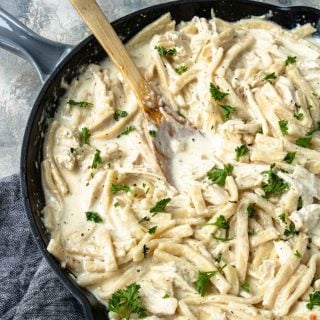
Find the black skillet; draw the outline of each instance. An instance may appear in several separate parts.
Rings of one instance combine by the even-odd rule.
[[[0,8],[0,46],[28,59],[35,66],[44,85],[31,111],[24,136],[21,157],[21,184],[25,207],[31,230],[40,249],[47,262],[60,280],[68,288],[81,304],[85,315],[87,319],[108,319],[107,311],[90,293],[77,285],[69,272],[61,267],[59,263],[46,250],[49,238],[41,220],[41,211],[45,204],[41,181],[40,163],[42,159],[43,137],[47,129],[48,119],[52,118],[59,103],[59,99],[65,92],[60,85],[62,79],[69,82],[79,74],[83,67],[93,62],[97,63],[106,58],[106,54],[92,35],[73,48],[69,46],[49,41],[38,36],[17,21],[6,12]],[[178,23],[183,20],[190,20],[193,16],[210,17],[212,7],[217,17],[230,21],[235,21],[242,18],[261,15],[272,12],[270,19],[286,28],[294,28],[297,24],[312,23],[318,27],[318,37],[320,33],[320,10],[304,7],[283,8],[267,4],[243,0],[183,0],[181,1],[171,2],[147,8],[123,17],[112,24],[118,34],[126,42],[145,26],[152,22],[166,12],[171,12],[172,16]]]

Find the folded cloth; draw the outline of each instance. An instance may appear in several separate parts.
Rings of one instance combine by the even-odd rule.
[[[29,229],[28,222],[24,210],[18,175],[13,175],[0,180],[0,320],[12,319],[16,320],[37,319],[78,320],[85,319],[82,312],[80,304],[60,282],[48,266],[46,262],[42,257]]]

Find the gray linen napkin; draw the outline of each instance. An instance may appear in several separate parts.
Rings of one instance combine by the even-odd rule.
[[[50,319],[65,320],[80,320],[84,318],[81,307],[77,301],[61,283],[55,276],[48,266],[46,262],[42,257],[30,232],[22,201],[19,178],[18,175],[13,175],[0,180],[0,320]]]

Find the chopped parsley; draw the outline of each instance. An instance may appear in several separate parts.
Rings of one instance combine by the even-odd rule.
[[[96,152],[95,152],[93,160],[92,165],[91,167],[95,169],[97,169],[98,165],[102,163],[102,159],[100,154],[100,150],[96,149]]]
[[[301,195],[298,199],[297,206],[297,210],[300,210],[303,206],[303,201]]]
[[[306,136],[298,138],[296,141],[296,145],[300,146],[301,147],[308,148],[310,147],[310,143],[312,138],[312,135],[306,135]]]
[[[274,172],[273,171],[274,165],[273,163],[268,171],[267,171],[263,173],[267,175],[267,182],[266,182],[262,184],[262,188],[264,191],[267,198],[272,195],[275,194],[281,194],[285,192],[289,189],[289,186],[287,182],[286,182],[281,178]]]
[[[225,265],[222,267],[217,269],[217,270],[206,272],[199,272],[197,281],[196,282],[196,287],[201,296],[204,297],[205,294],[209,283],[210,278],[211,278],[224,269],[226,265]]]
[[[285,61],[285,65],[288,66],[289,64],[293,64],[297,62],[296,61],[297,57],[295,56],[288,56],[286,60]]]
[[[224,165],[224,169],[214,168],[207,173],[207,176],[211,181],[220,186],[224,186],[227,176],[231,176],[233,170],[233,166],[229,164],[228,165]]]
[[[218,105],[222,108],[223,112],[223,120],[224,122],[230,119],[230,115],[236,111],[236,108],[229,105],[220,105],[222,104]]]
[[[103,220],[102,219],[97,212],[90,211],[86,211],[88,212],[85,212],[87,220],[88,221],[92,221],[96,223],[101,223]]]
[[[289,226],[289,227],[284,230],[284,236],[288,238],[290,238],[294,236],[295,235],[299,234],[299,231],[296,230],[295,227],[294,223],[292,221]]]
[[[140,318],[146,317],[146,310],[142,306],[141,299],[139,293],[140,285],[136,284],[137,283],[132,283],[124,289],[120,289],[115,292],[111,297],[108,303],[108,310],[118,314],[121,319],[129,320],[131,315],[136,314]]]
[[[115,204],[114,202],[114,207],[119,207],[120,205],[119,201],[118,203],[117,201]]]
[[[286,220],[285,213],[283,213],[278,216],[280,220],[284,223],[286,223]]]
[[[222,258],[222,253],[219,253],[214,259],[215,262],[220,263]]]
[[[259,132],[259,134],[263,134],[263,130],[261,125],[260,125],[257,131],[257,135]]]
[[[132,126],[129,126],[116,137],[119,138],[125,135],[127,135],[136,129]]]
[[[300,121],[301,120],[302,120],[304,116],[303,113],[297,113],[299,114],[294,114],[294,118],[295,118]]]
[[[167,55],[171,56],[175,56],[177,53],[177,52],[176,48],[169,48],[169,49],[162,46],[155,46],[154,49],[156,49],[158,52],[160,56],[167,56]]]
[[[249,293],[250,289],[250,286],[248,282],[246,282],[241,285],[241,289],[244,290],[244,291]]]
[[[294,254],[296,257],[301,259],[302,257],[302,255],[297,249]]]
[[[93,106],[93,104],[87,101],[76,101],[71,99],[67,101],[68,104],[72,106],[78,105],[79,107],[84,108]]]
[[[149,249],[149,248],[145,243],[143,246],[143,253],[144,257],[146,257],[148,253]]]
[[[114,194],[121,191],[129,192],[130,190],[130,188],[128,184],[112,184],[111,187],[111,192]]]
[[[283,157],[283,161],[288,162],[286,163],[291,164],[295,158],[296,154],[296,152],[288,152],[284,158]]]
[[[255,203],[250,203],[247,208],[247,213],[249,218],[252,218],[254,216],[255,212]]]
[[[227,242],[233,240],[233,238],[226,238],[218,237],[214,235],[212,235],[213,238],[218,241],[223,242]]]
[[[213,225],[218,227],[219,228],[227,230],[230,228],[229,223],[228,223],[223,215],[220,215],[216,220],[216,221],[212,223],[208,223],[204,225]]]
[[[272,80],[275,80],[277,77],[275,73],[276,72],[271,72],[273,73],[266,74],[264,78],[262,79],[265,81],[269,81],[267,82],[272,83]]]
[[[180,117],[185,118],[185,116],[180,112],[182,111],[178,110],[177,113]]]
[[[119,121],[120,118],[126,118],[124,117],[128,116],[128,112],[123,110],[116,110],[113,116],[113,118],[115,121]]]
[[[159,201],[150,209],[150,213],[153,213],[153,216],[157,214],[157,213],[164,212],[165,212],[166,207],[171,200],[171,198],[167,198],[163,199]]]
[[[188,70],[188,67],[187,67],[183,65],[181,66],[180,66],[177,68],[175,68],[175,71],[180,75]]]
[[[149,221],[150,219],[150,217],[146,216],[144,217],[138,221],[140,222],[138,223],[146,222],[144,221]]]
[[[149,130],[149,135],[153,137],[156,137],[157,135],[157,131],[155,130]]]
[[[154,234],[156,232],[157,228],[157,226],[156,226],[149,228],[148,231],[149,234]]]
[[[162,298],[165,299],[169,298],[171,296],[167,293],[165,293]]]
[[[217,87],[212,83],[210,83],[210,90],[209,88],[212,98],[213,98],[217,101],[221,101],[222,99],[228,95],[230,94],[228,93],[227,93],[220,91],[218,87]]]
[[[236,160],[239,161],[240,157],[241,157],[248,153],[249,151],[249,147],[248,149],[247,145],[243,144],[242,145],[238,147],[235,149],[236,155]]]
[[[286,120],[281,120],[279,121],[278,122],[279,126],[281,131],[283,135],[284,136],[288,135],[288,121]]]
[[[310,310],[312,310],[314,306],[320,306],[320,291],[315,291],[314,293],[310,294],[309,295],[309,301],[306,306]]]
[[[85,127],[83,128],[82,129],[80,133],[80,140],[83,145],[86,144],[90,145],[89,144],[89,139],[91,135],[89,129]]]

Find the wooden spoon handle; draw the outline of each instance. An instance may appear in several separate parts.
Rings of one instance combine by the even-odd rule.
[[[101,9],[95,0],[70,0],[70,1],[91,31],[108,54],[111,59],[115,64],[129,83],[140,103],[140,105],[144,105],[143,101],[147,100],[151,93],[150,87],[128,54],[125,48]]]

